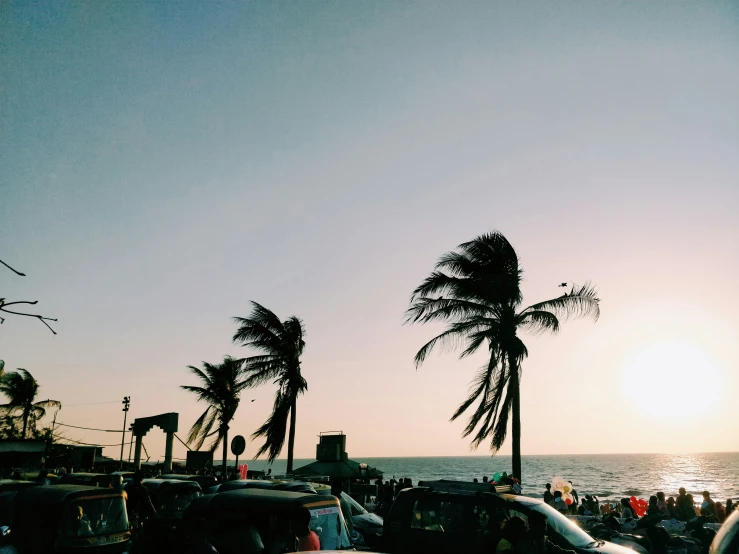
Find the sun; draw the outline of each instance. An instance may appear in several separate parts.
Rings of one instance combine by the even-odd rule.
[[[666,423],[683,423],[704,418],[713,410],[720,396],[720,381],[714,363],[704,351],[695,345],[680,341],[663,341],[644,347],[625,360],[623,375],[624,393],[638,411],[656,420]]]

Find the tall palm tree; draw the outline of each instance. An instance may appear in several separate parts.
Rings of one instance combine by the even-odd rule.
[[[180,388],[195,394],[198,400],[207,403],[208,407],[192,426],[187,438],[187,443],[194,446],[196,450],[200,449],[207,438],[215,437],[208,448],[214,452],[222,441],[223,455],[222,467],[224,477],[227,472],[228,436],[229,424],[233,420],[240,401],[240,394],[247,385],[243,377],[242,361],[226,356],[221,364],[212,364],[202,361],[202,369],[192,366],[187,367],[200,381],[200,386],[193,386],[185,385]]]
[[[61,409],[61,402],[54,400],[35,401],[40,387],[38,383],[27,370],[19,368],[14,372],[5,372],[0,375],[0,392],[7,397],[8,402],[0,405],[0,413],[14,420],[20,419],[22,426],[21,438],[26,439],[29,428],[35,429],[36,422],[44,417],[47,409],[52,408]]]
[[[562,296],[520,309],[523,301],[520,285],[522,273],[515,249],[502,234],[492,231],[460,245],[457,251],[448,252],[439,259],[434,270],[412,294],[406,321],[412,323],[447,322],[446,330],[425,344],[415,356],[416,367],[420,366],[435,346],[462,346],[460,358],[471,355],[484,345],[488,348],[489,360],[478,372],[472,382],[469,395],[450,418],[454,421],[478,402],[463,432],[464,437],[474,434],[471,447],[476,448],[492,434],[490,446],[493,453],[498,451],[506,438],[509,414],[512,414],[512,467],[514,476],[521,478],[521,452],[520,391],[521,363],[528,354],[526,346],[518,335],[519,331],[537,334],[545,332],[558,333],[561,321],[571,316],[599,318],[599,300],[593,287],[587,284],[581,287],[574,286]]]
[[[294,315],[282,322],[272,311],[252,301],[252,312],[248,318],[233,318],[240,325],[232,340],[262,352],[263,354],[244,358],[247,386],[255,386],[271,381],[278,385],[272,413],[269,419],[252,435],[253,438],[262,437],[266,440],[255,457],[267,453],[270,462],[277,458],[283,447],[289,418],[287,474],[292,473],[293,468],[297,397],[307,390],[307,383],[301,373],[301,358],[305,345],[304,339],[305,331],[303,322]]]

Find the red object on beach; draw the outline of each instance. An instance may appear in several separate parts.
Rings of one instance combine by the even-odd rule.
[[[568,506],[572,504],[572,499],[568,498],[565,501]]]
[[[248,470],[248,464],[240,464],[238,468],[239,470],[241,479],[246,479],[247,474]]]

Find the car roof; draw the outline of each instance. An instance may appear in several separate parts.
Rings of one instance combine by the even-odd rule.
[[[466,481],[446,480],[445,479],[433,481],[424,481],[423,487],[429,488],[438,491],[466,493],[486,493],[486,492],[499,494],[512,493],[512,488],[510,485],[496,484],[482,482],[478,483]]]
[[[725,520],[712,542],[709,549],[709,554],[731,554],[737,551],[737,541],[739,541],[739,510],[735,509],[733,513]]]
[[[122,496],[122,492],[114,489],[71,484],[62,484],[58,485],[30,487],[25,489],[18,495],[17,499],[30,499],[41,502],[62,502],[69,498],[77,497],[104,496]]]
[[[198,482],[190,480],[186,480],[153,478],[151,479],[145,479],[141,482],[148,488],[160,488],[158,487],[172,488],[193,489],[202,490]]]
[[[329,495],[317,495],[313,493],[294,492],[265,489],[244,488],[234,490],[201,496],[192,502],[188,511],[192,513],[196,513],[205,511],[218,514],[233,515],[239,512],[249,512],[255,507],[262,509],[284,509],[291,510],[299,505],[310,508],[317,506],[339,506],[339,500]]]

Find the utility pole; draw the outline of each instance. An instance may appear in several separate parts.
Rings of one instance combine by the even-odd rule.
[[[125,396],[122,402],[124,406],[122,410],[124,413],[124,421],[123,426],[121,447],[120,462],[120,470],[123,470],[123,458],[125,438],[127,413],[129,410],[130,400],[130,396]]]
[[[131,431],[131,440],[129,444],[129,451],[128,462],[130,465],[131,461],[131,454],[133,443],[133,424],[130,424],[128,430]]]

